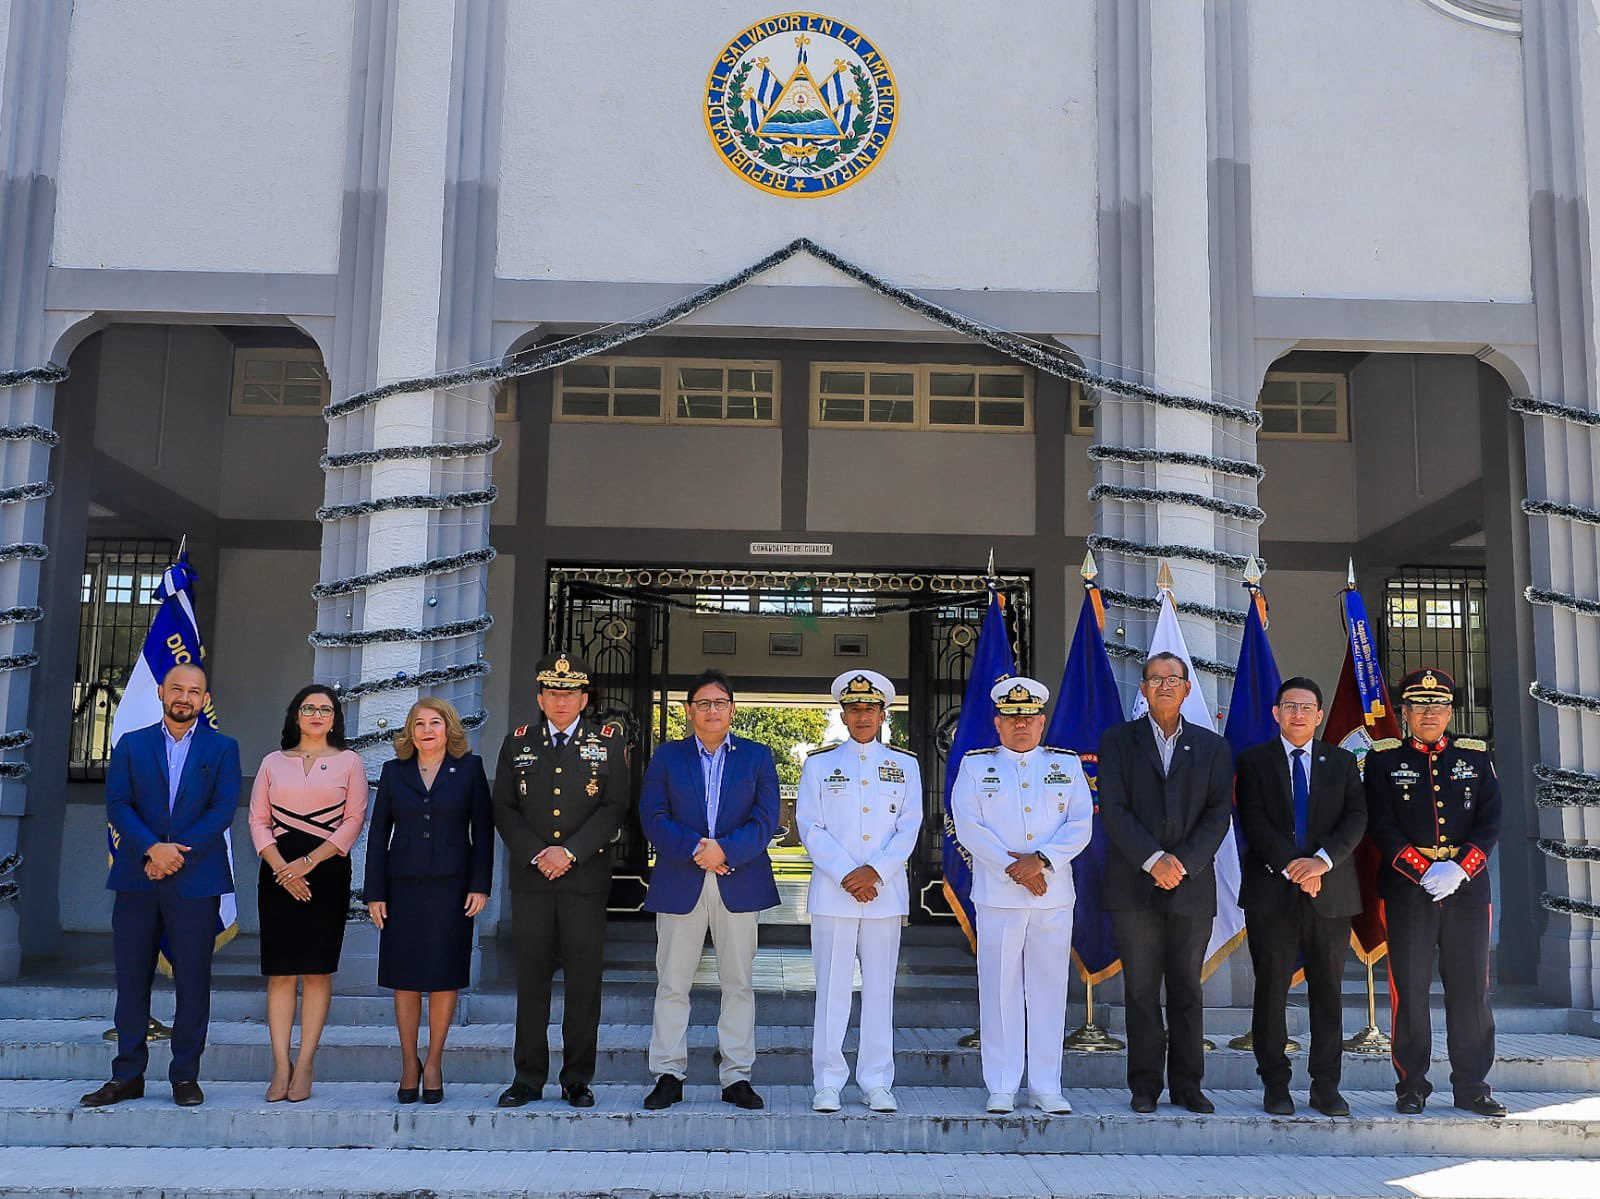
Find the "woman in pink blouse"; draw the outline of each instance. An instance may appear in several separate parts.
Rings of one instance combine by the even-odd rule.
[[[249,815],[253,844],[261,860],[258,890],[262,974],[267,977],[267,1015],[274,1063],[266,1100],[300,1102],[310,1097],[314,1078],[314,1057],[331,1003],[333,974],[338,968],[351,889],[350,849],[362,831],[369,793],[361,756],[346,748],[343,708],[330,688],[313,685],[301,689],[287,707],[279,751],[265,756],[255,777]],[[302,997],[300,1051],[291,1066],[290,1049],[298,983]]]

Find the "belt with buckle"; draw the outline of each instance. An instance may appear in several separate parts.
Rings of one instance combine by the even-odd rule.
[[[1460,847],[1446,846],[1436,847],[1417,847],[1419,853],[1429,859],[1434,861],[1453,860],[1459,856],[1461,852]]]

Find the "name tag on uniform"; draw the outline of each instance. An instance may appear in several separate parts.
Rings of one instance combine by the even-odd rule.
[[[990,767],[988,771],[979,781],[978,787],[987,794],[993,794],[1001,788],[1002,782],[994,768]]]
[[[900,783],[905,783],[905,774],[902,768],[892,763],[881,763],[878,768],[878,776],[881,782]]]
[[[842,792],[848,784],[849,780],[839,767],[835,767],[832,773],[823,780],[824,785],[832,792]]]
[[[538,760],[537,755],[525,754],[514,756],[513,766],[519,768],[535,764]]]
[[[1393,782],[1402,785],[1410,785],[1416,783],[1420,778],[1420,774],[1413,768],[1408,765],[1403,765],[1391,771],[1390,777]]]

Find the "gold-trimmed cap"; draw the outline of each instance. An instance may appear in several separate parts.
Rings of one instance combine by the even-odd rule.
[[[1045,685],[1035,680],[1021,676],[1012,676],[999,681],[991,688],[990,697],[1001,715],[1037,715],[1042,713],[1050,697],[1050,691]]]
[[[588,689],[590,682],[587,664],[577,656],[561,650],[541,657],[536,666],[536,681],[539,687],[555,690],[571,690]]]
[[[1452,676],[1437,667],[1425,667],[1409,673],[1402,678],[1398,687],[1402,703],[1417,705],[1453,705],[1455,686]]]
[[[887,707],[896,697],[895,688],[888,678],[877,672],[869,670],[851,670],[840,674],[832,683],[831,692],[835,700],[842,706],[854,704],[871,704]]]

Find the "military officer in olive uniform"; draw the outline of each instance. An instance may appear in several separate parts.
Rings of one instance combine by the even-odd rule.
[[[893,1092],[893,1000],[902,922],[910,910],[906,864],[917,840],[922,811],[922,784],[917,757],[878,739],[896,690],[886,677],[874,671],[847,671],[836,678],[831,686],[849,736],[844,742],[812,751],[802,767],[796,810],[799,836],[814,865],[808,895],[816,989],[813,1054],[814,1110],[839,1111],[841,1089],[850,1075],[842,1047],[852,1008],[854,974],[858,960],[862,975],[860,1031],[856,1076],[865,1106],[877,1112],[898,1110]]]
[[[554,652],[536,664],[537,702],[544,719],[515,729],[503,742],[493,784],[494,822],[508,848],[513,940],[517,975],[517,1016],[514,1055],[515,1079],[497,1100],[500,1107],[518,1107],[541,1096],[549,1068],[548,1033],[552,977],[559,964],[564,980],[562,1095],[572,1107],[592,1107],[606,923],[606,908],[611,879],[609,847],[626,814],[630,798],[630,780],[621,728],[583,718],[591,686],[586,664],[575,655]]]
[[[1449,675],[1435,667],[1406,674],[1398,689],[1409,737],[1377,741],[1364,765],[1370,831],[1380,853],[1379,891],[1388,934],[1397,1112],[1419,1114],[1432,1088],[1427,1078],[1432,1052],[1429,993],[1436,953],[1443,987],[1454,1106],[1486,1116],[1504,1116],[1507,1108],[1492,1096],[1486,1077],[1495,1057],[1495,1025],[1487,994],[1491,913],[1488,859],[1497,841],[1501,815],[1500,788],[1484,741],[1445,735],[1453,711],[1454,683]]]

